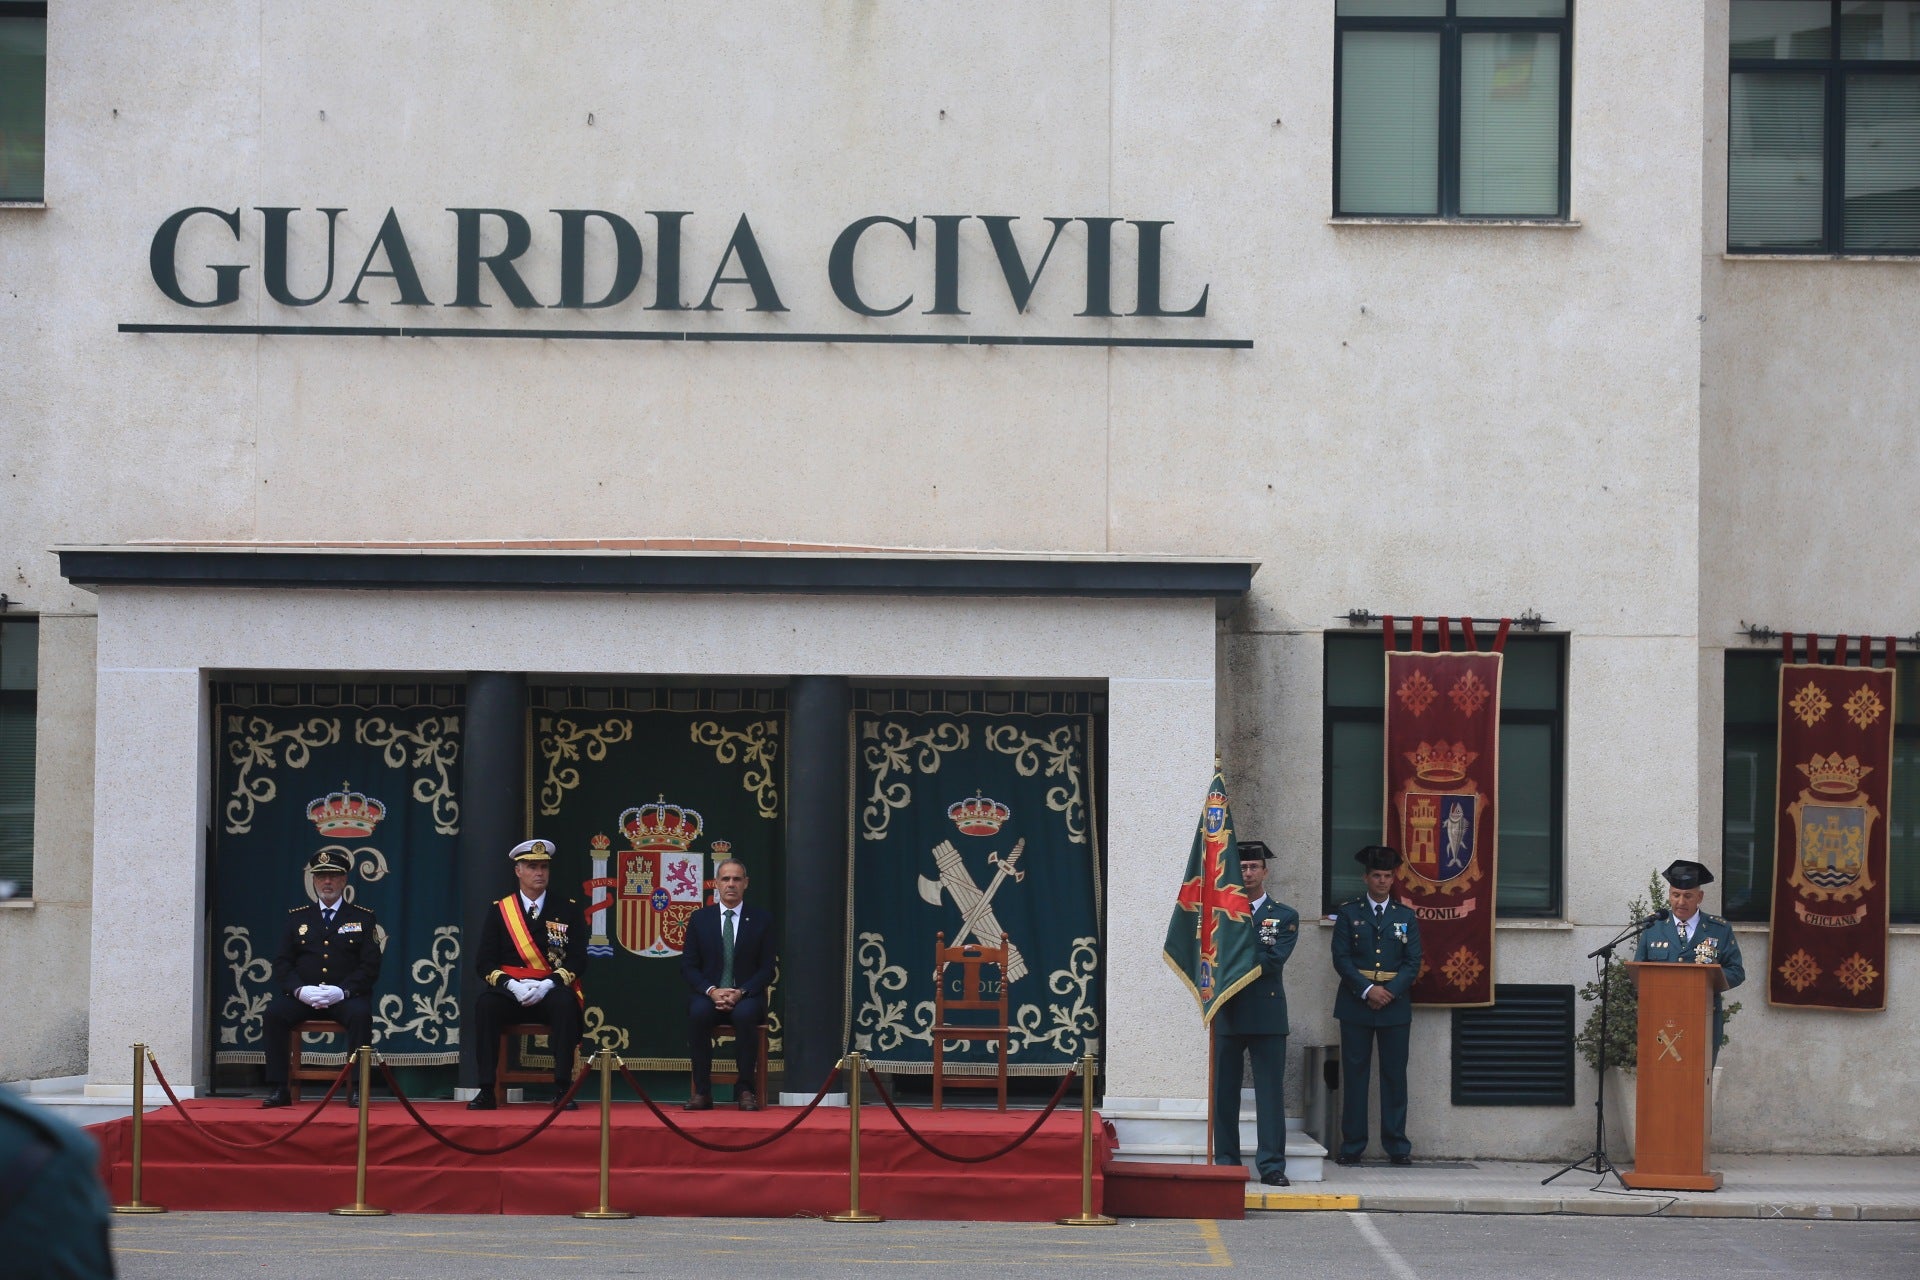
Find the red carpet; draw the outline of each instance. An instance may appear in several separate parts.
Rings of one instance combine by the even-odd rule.
[[[848,1207],[848,1112],[823,1107],[785,1137],[749,1153],[725,1154],[703,1150],[668,1131],[641,1103],[621,1102],[613,1113],[611,1206],[647,1216],[783,1217],[844,1212]],[[392,1100],[379,1100],[371,1111],[366,1203],[400,1213],[570,1214],[598,1203],[599,1120],[596,1106],[561,1115],[549,1129],[511,1153],[495,1156],[466,1156],[435,1141]],[[1040,1222],[1081,1212],[1079,1114],[1062,1109],[1012,1153],[986,1163],[958,1164],[936,1158],[920,1148],[881,1106],[862,1109],[861,1209],[894,1218]],[[313,1212],[353,1203],[356,1113],[337,1102],[298,1134],[263,1151],[234,1151],[201,1137],[169,1106],[146,1117],[143,1201],[175,1209]],[[907,1110],[908,1123],[931,1143],[955,1155],[981,1154],[1005,1145],[1033,1122],[1033,1111]],[[523,1133],[547,1112],[537,1103],[477,1114],[454,1102],[421,1103],[423,1117],[449,1138],[471,1146],[497,1146]],[[258,1143],[290,1130],[308,1107],[263,1112],[254,1100],[205,1099],[186,1103],[199,1124],[231,1142]],[[674,1113],[675,1122],[707,1141],[737,1143],[770,1133],[791,1119],[795,1110],[779,1107],[748,1115],[724,1108],[703,1114]],[[131,1119],[93,1127],[116,1204],[130,1199]],[[1104,1124],[1095,1125],[1094,1205],[1103,1197],[1100,1170],[1114,1145]]]

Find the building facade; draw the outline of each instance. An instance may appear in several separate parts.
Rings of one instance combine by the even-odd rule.
[[[1278,850],[1271,885],[1310,921],[1350,894],[1376,805],[1379,633],[1349,615],[1531,617],[1509,646],[1496,982],[1529,990],[1577,987],[1653,870],[1686,856],[1720,872],[1706,909],[1731,915],[1750,969],[1716,1101],[1715,1141],[1733,1150],[1908,1152],[1920,1130],[1895,1100],[1920,1026],[1920,844],[1904,718],[1895,743],[1887,1010],[1844,1014],[1767,1006],[1769,818],[1730,778],[1765,751],[1772,668],[1748,628],[1905,637],[1920,631],[1920,561],[1896,504],[1917,463],[1906,328],[1919,245],[1913,6],[1733,0],[1331,0],[1213,5],[820,3],[693,14],[661,4],[234,4],[0,5],[21,67],[44,32],[43,158],[13,146],[0,222],[0,522],[13,874],[27,891],[0,905],[0,957],[43,978],[0,995],[0,1079],[85,1074],[93,1091],[124,1089],[134,1039],[202,1089],[245,1054],[219,1031],[235,989],[220,896],[237,874],[228,714],[285,695],[462,708],[449,924],[488,893],[483,840],[543,830],[543,713],[633,706],[619,690],[740,690],[780,725],[788,809],[767,829],[787,925],[789,1007],[834,1009],[793,1033],[803,1069],[864,1027],[859,886],[864,726],[933,698],[1080,698],[1100,990],[1096,1020],[1109,1097],[1177,1101],[1204,1092],[1206,1039],[1157,952],[1216,753],[1241,831]],[[1550,1157],[1585,1149],[1595,1084],[1582,1063],[1552,1103],[1464,1102],[1454,1012],[1415,1016],[1411,1132],[1425,1155]],[[1336,1041],[1326,930],[1312,925],[1287,970],[1296,1046]],[[271,777],[303,806],[337,790],[279,754]],[[673,801],[642,768],[622,795]]]

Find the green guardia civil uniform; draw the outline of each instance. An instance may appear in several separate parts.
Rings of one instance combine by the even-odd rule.
[[[1377,915],[1369,898],[1364,895],[1337,908],[1331,942],[1332,960],[1339,982],[1333,1013],[1341,1025],[1342,1083],[1342,1158],[1359,1159],[1368,1145],[1369,1084],[1374,1044],[1378,1042],[1380,1065],[1380,1116],[1382,1145],[1389,1156],[1409,1156],[1412,1148],[1406,1134],[1407,1064],[1413,1010],[1407,994],[1420,972],[1422,957],[1418,918],[1412,909],[1391,898]],[[1383,1008],[1375,1010],[1363,998],[1367,988],[1380,984],[1396,997]]]
[[[1737,940],[1729,922],[1699,910],[1691,938],[1682,940],[1678,922],[1668,919],[1659,921],[1640,935],[1634,958],[1638,961],[1659,961],[1721,965],[1728,989],[1741,985],[1745,977],[1744,965]],[[1713,998],[1713,1053],[1717,1061],[1724,1023],[1722,995],[1715,991]]]
[[[1256,1169],[1262,1178],[1285,1175],[1284,1077],[1290,1021],[1281,973],[1298,940],[1299,914],[1294,908],[1265,896],[1247,922],[1228,922],[1221,926],[1252,929],[1260,962],[1259,975],[1218,1009],[1210,1022],[1216,1039],[1214,1103],[1215,1164],[1230,1165],[1241,1163],[1239,1124],[1244,1055],[1251,1056],[1256,1109]]]

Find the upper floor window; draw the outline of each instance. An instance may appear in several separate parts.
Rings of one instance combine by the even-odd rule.
[[[1572,0],[1336,0],[1334,211],[1337,216],[1490,219],[1567,218]]]
[[[47,4],[0,2],[0,202],[41,202],[44,198],[45,78]]]
[[[1500,917],[1556,917],[1562,911],[1566,639],[1558,636],[1515,634],[1508,638],[1502,672],[1499,741],[1496,910]],[[1323,800],[1323,913],[1361,893],[1363,874],[1351,854],[1362,845],[1381,843],[1385,821],[1385,654],[1379,632],[1352,632],[1325,636]],[[1425,648],[1437,650],[1438,634],[1429,631]]]
[[[1920,254],[1920,4],[1905,0],[1731,0],[1728,141],[1728,249],[1733,252],[1853,254]]]
[[[30,620],[0,620],[0,898],[14,897],[27,898],[32,896],[35,741],[37,686],[38,622]]]

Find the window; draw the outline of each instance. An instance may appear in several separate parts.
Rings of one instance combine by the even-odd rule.
[[[0,201],[41,202],[44,197],[45,76],[47,4],[0,2]]]
[[[1496,911],[1508,917],[1557,917],[1561,911],[1565,638],[1512,635],[1505,648],[1500,735]],[[1378,631],[1326,635],[1323,795],[1323,913],[1362,892],[1363,874],[1351,854],[1361,846],[1381,842],[1385,808],[1384,753],[1385,656]],[[1437,649],[1437,637],[1429,630],[1426,648]]]
[[[1723,763],[1722,910],[1730,920],[1770,921],[1774,866],[1780,657],[1777,652],[1731,652],[1726,653]],[[1889,821],[1889,913],[1894,923],[1920,923],[1920,655],[1901,654],[1896,660],[1895,733]]]
[[[1920,4],[1904,0],[1731,0],[1728,143],[1728,251],[1734,252],[1853,254],[1920,254]]]
[[[1336,215],[1488,219],[1567,218],[1572,0],[1336,0],[1334,211]]]
[[[32,896],[33,813],[38,627],[33,620],[0,620],[0,898]]]

